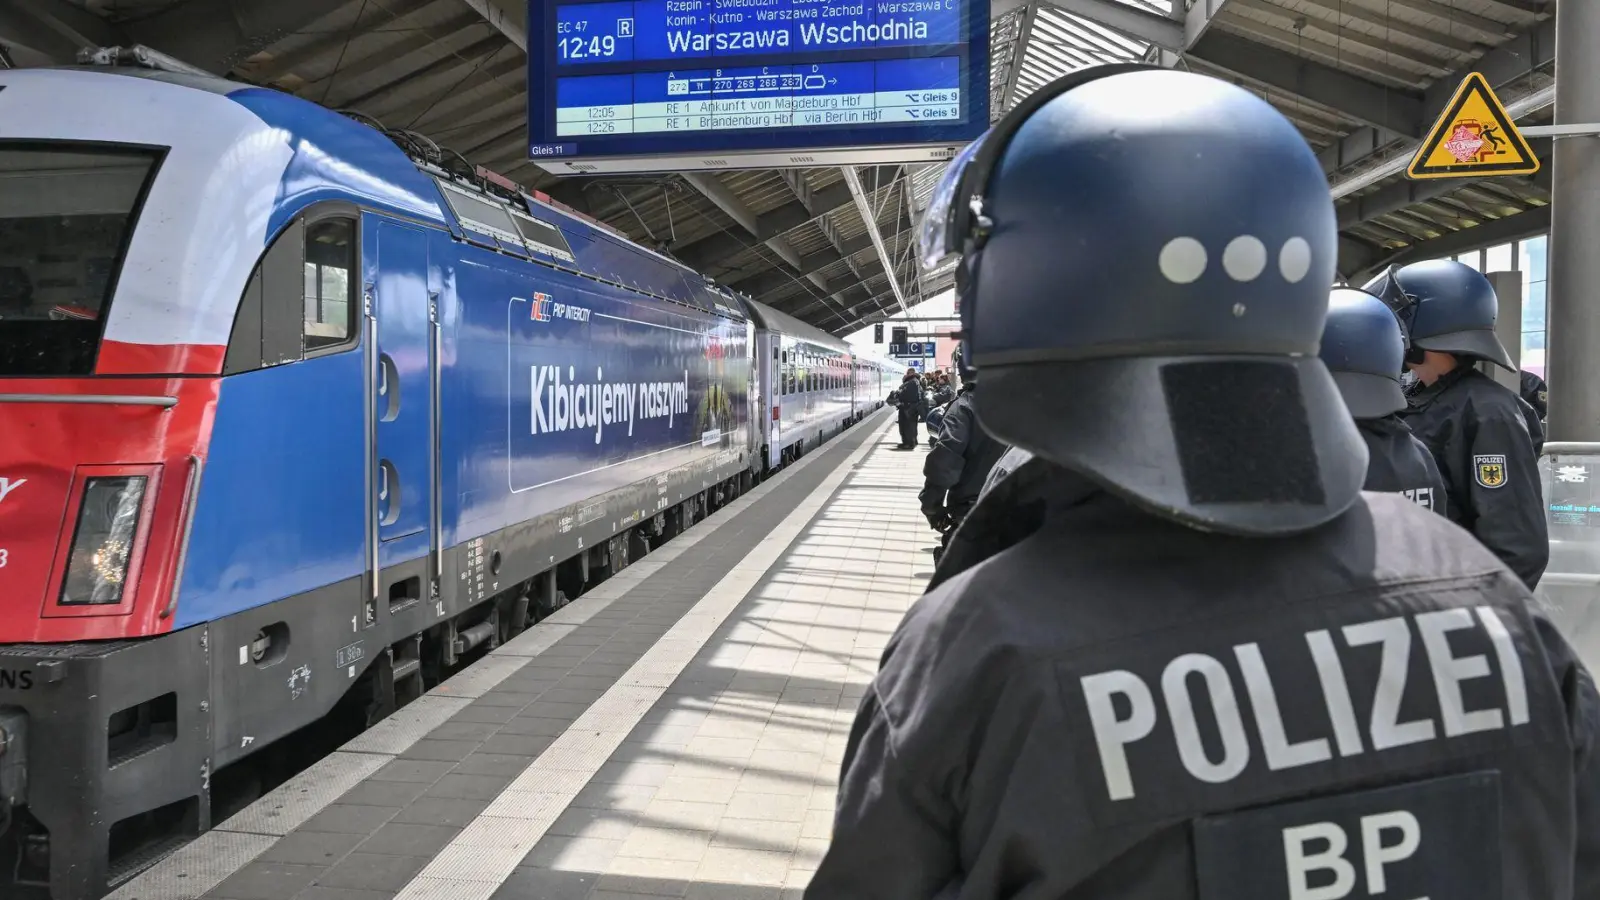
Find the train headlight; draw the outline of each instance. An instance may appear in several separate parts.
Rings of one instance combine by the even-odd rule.
[[[127,476],[91,477],[86,482],[60,601],[60,605],[114,605],[122,602],[147,484],[146,476]]]

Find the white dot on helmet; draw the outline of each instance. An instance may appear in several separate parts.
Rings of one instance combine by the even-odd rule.
[[[1291,237],[1284,245],[1279,255],[1279,264],[1280,274],[1288,283],[1297,283],[1308,275],[1312,260],[1312,252],[1309,244],[1303,237]]]
[[[1258,277],[1267,265],[1267,251],[1265,245],[1257,238],[1248,234],[1234,238],[1225,248],[1222,259],[1224,269],[1235,281],[1248,282]]]
[[[1204,272],[1207,262],[1207,256],[1204,246],[1197,240],[1191,237],[1178,237],[1167,242],[1161,250],[1158,261],[1161,272],[1169,281],[1179,284],[1188,284],[1198,279]]]

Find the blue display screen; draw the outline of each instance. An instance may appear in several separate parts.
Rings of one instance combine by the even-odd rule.
[[[532,0],[530,7],[530,156],[535,157],[630,156],[712,151],[965,142],[979,134],[988,122],[988,3],[983,0],[604,0],[551,3]]]

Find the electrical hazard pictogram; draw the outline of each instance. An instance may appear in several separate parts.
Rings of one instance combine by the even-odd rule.
[[[1407,169],[1408,178],[1415,179],[1534,174],[1540,169],[1540,163],[1483,76],[1475,71],[1466,77],[1423,142]]]

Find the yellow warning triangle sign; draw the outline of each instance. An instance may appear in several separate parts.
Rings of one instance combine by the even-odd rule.
[[[1408,178],[1415,179],[1525,175],[1537,173],[1540,163],[1481,73],[1473,72],[1466,77],[1423,142],[1407,169]]]

